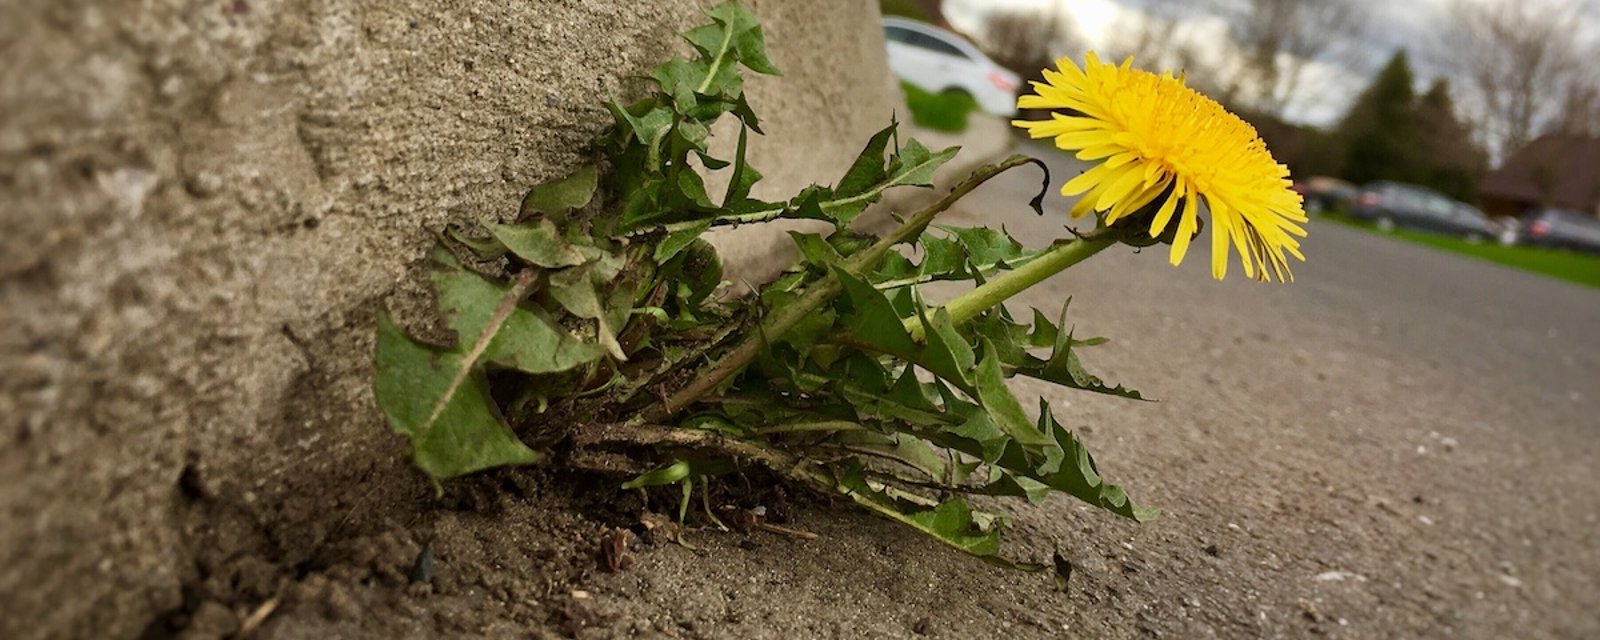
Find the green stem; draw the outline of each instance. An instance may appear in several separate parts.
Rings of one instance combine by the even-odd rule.
[[[1100,229],[1064,244],[1057,244],[1022,266],[1006,273],[944,304],[953,324],[959,325],[1025,290],[1103,250],[1117,242],[1119,233],[1111,229]],[[904,321],[906,328],[918,342],[923,339],[925,330],[919,317],[913,316]]]
[[[634,418],[633,423],[663,422],[715,390],[758,357],[769,341],[786,333],[802,320],[833,300],[842,292],[842,283],[831,273],[810,285],[797,301],[770,315],[718,361],[715,365],[698,373],[689,384]],[[980,168],[964,181],[955,186],[948,195],[914,215],[870,247],[852,255],[842,265],[846,272],[858,276],[872,268],[897,245],[907,242],[921,234],[937,215],[948,209],[978,186],[1004,171],[1033,162],[1030,157],[1015,155],[999,163]]]
[[[757,432],[766,435],[785,433],[819,432],[860,431],[868,430],[863,426],[855,422],[840,420],[830,421],[802,422],[776,425],[757,429]]]

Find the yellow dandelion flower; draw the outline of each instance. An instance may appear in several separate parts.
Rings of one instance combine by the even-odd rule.
[[[1077,218],[1091,211],[1103,211],[1108,225],[1165,196],[1148,228],[1151,237],[1159,237],[1178,215],[1169,261],[1180,264],[1198,227],[1199,204],[1203,201],[1210,212],[1213,277],[1224,278],[1231,246],[1237,246],[1247,278],[1292,280],[1285,253],[1304,261],[1297,237],[1304,237],[1305,216],[1299,195],[1291,190],[1287,167],[1275,161],[1253,127],[1168,72],[1158,75],[1131,67],[1131,56],[1120,66],[1104,63],[1091,51],[1082,69],[1067,57],[1058,61],[1059,70],[1044,70],[1045,83],[1032,83],[1037,94],[1020,97],[1019,108],[1071,110],[1046,121],[1015,121],[1034,138],[1054,138],[1057,147],[1075,152],[1078,159],[1100,163],[1063,185],[1063,196],[1083,196],[1070,212]]]

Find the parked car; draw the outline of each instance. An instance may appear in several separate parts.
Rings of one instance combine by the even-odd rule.
[[[953,33],[927,24],[896,17],[885,17],[883,21],[887,46],[888,61],[892,71],[901,79],[931,93],[960,92],[969,95],[983,111],[1002,117],[1010,117],[1016,114],[1016,96],[1021,84],[1021,77],[996,63],[963,38]]]
[[[1320,176],[1316,176],[1303,181],[1297,181],[1291,187],[1303,196],[1305,212],[1312,214],[1335,211],[1347,211],[1359,192],[1356,186],[1348,182],[1335,178]]]
[[[1357,196],[1350,212],[1353,217],[1374,222],[1380,230],[1389,231],[1400,227],[1466,237],[1470,242],[1499,237],[1500,228],[1480,211],[1470,205],[1453,200],[1444,195],[1424,187],[1393,182],[1381,181],[1365,185]]]
[[[1544,209],[1530,216],[1524,226],[1523,241],[1530,245],[1573,250],[1600,254],[1600,217],[1579,212],[1556,209]]]

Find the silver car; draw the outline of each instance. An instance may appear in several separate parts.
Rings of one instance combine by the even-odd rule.
[[[901,79],[930,93],[959,92],[969,95],[983,111],[1002,117],[1011,117],[1016,113],[1016,94],[1021,85],[1021,77],[996,63],[963,38],[955,34],[924,23],[887,16],[883,21],[889,62],[892,71]]]

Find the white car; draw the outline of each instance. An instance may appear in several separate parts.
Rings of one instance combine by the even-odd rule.
[[[954,91],[970,95],[983,111],[1002,117],[1012,117],[1016,111],[1016,93],[1021,84],[1020,76],[997,64],[960,36],[925,23],[887,16],[883,21],[887,46],[888,61],[892,71],[903,80],[921,89],[934,93]]]

